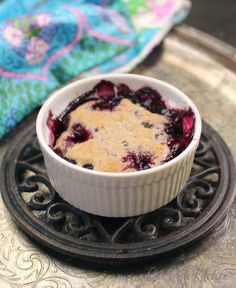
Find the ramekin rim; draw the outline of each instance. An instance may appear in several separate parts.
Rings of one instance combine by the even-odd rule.
[[[40,110],[37,117],[36,122],[36,131],[38,139],[40,144],[49,155],[57,161],[70,169],[74,170],[83,174],[98,176],[102,177],[123,178],[130,178],[142,176],[155,173],[160,172],[176,165],[183,158],[191,151],[196,148],[195,145],[199,140],[201,135],[202,126],[201,117],[199,112],[196,106],[193,102],[187,95],[177,88],[169,83],[152,77],[135,74],[127,73],[113,73],[111,74],[102,74],[94,76],[87,77],[83,79],[76,80],[65,85],[59,89],[53,92],[49,98],[45,101]],[[93,170],[86,169],[82,167],[73,164],[67,161],[56,154],[50,147],[46,142],[46,140],[44,139],[41,127],[41,121],[47,117],[44,112],[47,106],[60,94],[64,92],[72,86],[76,86],[78,82],[83,83],[110,78],[111,81],[113,77],[114,78],[123,78],[128,77],[135,79],[142,79],[150,82],[155,82],[180,95],[182,99],[186,102],[193,111],[195,116],[195,129],[194,133],[193,138],[185,150],[180,153],[179,155],[167,162],[149,169],[144,170],[140,171],[126,172],[108,172]]]

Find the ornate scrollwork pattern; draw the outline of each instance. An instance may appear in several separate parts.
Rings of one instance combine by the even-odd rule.
[[[45,223],[57,231],[85,241],[109,243],[130,243],[148,240],[156,239],[161,236],[166,235],[187,225],[200,215],[205,207],[209,204],[216,190],[220,174],[220,168],[216,157],[212,150],[211,145],[203,135],[197,151],[190,179],[177,198],[167,205],[151,213],[137,217],[122,219],[113,219],[112,224],[107,218],[99,217],[80,211],[67,203],[56,194],[48,178],[44,164],[42,155],[34,135],[33,139],[27,144],[21,152],[16,167],[16,173],[18,189],[29,209]]]
[[[224,147],[217,133],[203,125],[203,137],[197,152],[191,175],[195,177],[189,180],[206,180],[213,190],[213,196],[199,197],[199,192],[190,191],[192,195],[204,201],[204,206],[200,213],[195,213],[196,208],[188,206],[189,200],[182,196],[179,202],[184,209],[191,208],[187,212],[177,206],[177,199],[164,208],[173,209],[171,213],[165,214],[165,211],[134,218],[132,223],[122,228],[128,219],[118,219],[109,226],[105,219],[89,217],[92,230],[80,235],[69,236],[70,230],[60,231],[60,224],[64,230],[70,213],[68,210],[61,211],[64,215],[58,228],[45,223],[47,209],[57,203],[65,205],[55,193],[53,201],[41,210],[35,210],[27,204],[33,195],[42,190],[48,197],[40,200],[45,204],[51,192],[44,184],[36,181],[27,185],[38,184],[39,188],[35,187],[35,191],[29,192],[19,191],[19,186],[27,184],[25,178],[38,174],[46,176],[41,153],[37,147],[36,138],[28,143],[35,130],[34,126],[36,114],[26,120],[16,130],[0,142],[0,163],[7,147],[11,151],[2,163],[5,168],[2,172],[0,183],[5,205],[0,194],[0,288],[80,287],[85,288],[156,287],[161,288],[184,287],[235,288],[236,276],[236,201],[223,219],[211,230],[212,220],[219,220],[232,202],[235,177],[232,166],[232,157]],[[178,31],[166,38],[161,55],[159,50],[154,51],[146,66],[139,66],[135,73],[159,78],[173,84],[190,95],[199,108],[203,117],[213,125],[226,141],[234,155],[236,155],[236,135],[233,131],[236,110],[234,93],[236,82],[235,65],[223,56],[223,49],[219,54],[208,47],[219,47],[206,36],[202,37],[199,32],[181,26]],[[81,250],[87,252],[85,247],[94,248],[96,258],[102,253],[108,261],[112,252],[123,262],[116,274],[103,267],[99,269],[100,263],[97,261],[93,270],[87,268],[81,258]],[[8,211],[15,213],[14,220],[18,218],[23,229],[28,223],[28,234],[33,238],[37,229],[49,247],[53,248],[51,244],[53,240],[60,245],[65,244],[66,257],[62,255],[62,249],[53,254],[43,246],[39,245],[15,225]],[[205,232],[212,231],[209,235],[196,243],[189,241],[189,237],[195,240],[203,230]],[[73,224],[80,227],[86,224],[81,216],[73,218]],[[169,257],[162,258],[158,257],[173,250],[173,247],[178,249],[177,253]],[[140,262],[134,261],[128,268],[126,265],[134,254],[138,255]],[[98,225],[94,226],[97,219],[107,233],[102,235]],[[31,169],[27,170],[25,165],[21,171],[19,161],[30,164]],[[148,264],[145,252],[157,259]],[[60,205],[50,211],[50,215],[56,216]],[[191,247],[180,248],[184,238]],[[73,260],[68,255],[70,249],[77,255]],[[209,187],[200,184],[201,192],[205,193]],[[217,209],[215,214],[209,212],[212,206]],[[232,56],[232,51],[220,45],[226,51]],[[108,235],[114,242],[110,243],[106,240]],[[197,223],[203,224],[200,228],[194,228]],[[183,29],[189,33],[184,35],[180,34]],[[124,249],[116,248],[120,246],[127,247],[128,252]],[[121,227],[117,236],[113,234]],[[184,237],[176,241],[182,233]],[[15,163],[19,170],[16,174]],[[32,172],[32,167],[38,171]],[[225,195],[219,201],[221,194]],[[209,222],[205,220],[208,215]]]

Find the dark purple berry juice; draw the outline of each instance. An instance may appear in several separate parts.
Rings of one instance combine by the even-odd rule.
[[[145,170],[162,164],[169,161],[177,156],[184,151],[191,141],[193,136],[195,123],[195,117],[191,108],[183,109],[169,107],[158,91],[149,87],[143,87],[135,91],[131,89],[123,83],[115,84],[109,81],[102,80],[91,90],[73,100],[58,117],[49,112],[47,124],[52,137],[52,149],[61,157],[70,162],[86,169],[110,172],[128,172]]]

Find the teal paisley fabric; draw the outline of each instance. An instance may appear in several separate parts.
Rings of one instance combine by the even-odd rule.
[[[84,77],[94,74],[118,71],[127,72],[144,59],[147,55],[160,41],[172,26],[183,19],[187,13],[189,6],[189,2],[184,0],[155,0],[151,1],[109,0],[22,0],[5,0],[0,5],[0,138],[35,108],[54,90],[75,77]]]

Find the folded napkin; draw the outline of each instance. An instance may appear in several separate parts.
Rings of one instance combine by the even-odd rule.
[[[0,3],[0,138],[6,133],[18,122],[35,108],[55,89],[74,77],[84,77],[89,75],[110,72],[128,72],[144,59],[150,52],[165,36],[172,26],[184,19],[188,12],[190,5],[188,0],[58,0],[7,0]]]

